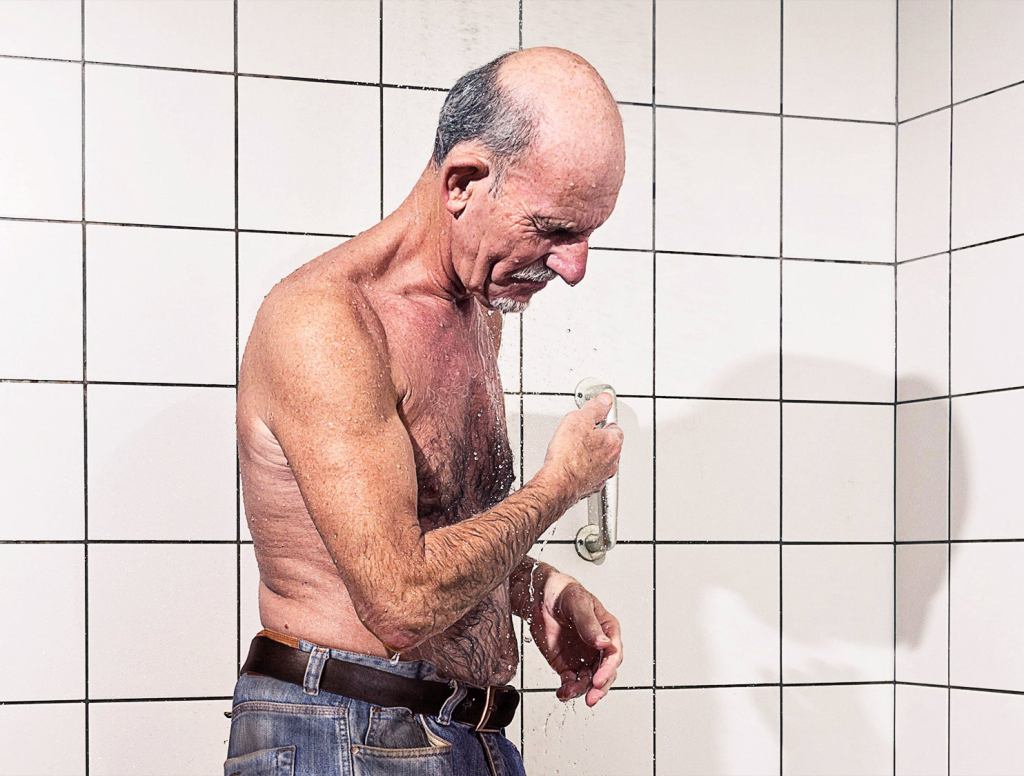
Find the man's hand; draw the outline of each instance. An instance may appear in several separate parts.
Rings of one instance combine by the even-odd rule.
[[[545,581],[544,590],[533,608],[530,626],[531,634],[540,651],[560,677],[561,686],[555,695],[563,701],[585,695],[585,703],[591,708],[606,695],[617,675],[617,669],[622,661],[622,646],[619,622],[600,602],[576,580],[559,573],[552,573]]]

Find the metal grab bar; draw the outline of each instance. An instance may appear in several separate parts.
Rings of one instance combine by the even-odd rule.
[[[588,523],[580,528],[576,536],[575,543],[576,551],[581,558],[599,564],[603,563],[606,553],[616,545],[617,532],[618,490],[618,472],[607,480],[599,491],[588,496]],[[617,423],[617,399],[614,389],[609,385],[594,378],[585,378],[578,383],[575,392],[576,406],[581,407],[592,398],[602,392],[608,392],[612,398],[612,403],[605,420],[598,425],[602,427],[608,423]]]

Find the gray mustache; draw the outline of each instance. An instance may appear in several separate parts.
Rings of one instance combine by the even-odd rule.
[[[513,273],[510,277],[517,280],[534,281],[540,282],[552,280],[558,274],[546,266],[541,265],[535,265]]]

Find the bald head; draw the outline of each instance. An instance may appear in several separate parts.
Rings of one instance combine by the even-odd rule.
[[[519,162],[527,155],[546,154],[556,148],[565,149],[584,141],[603,156],[622,157],[622,126],[618,108],[603,79],[585,59],[569,50],[552,47],[537,47],[516,52],[509,52],[462,76],[450,90],[440,113],[432,160],[438,168],[459,143],[474,142],[481,144],[491,155],[496,167],[496,184],[506,168]]]

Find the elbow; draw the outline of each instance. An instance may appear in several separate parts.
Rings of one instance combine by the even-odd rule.
[[[386,599],[370,602],[362,607],[357,607],[357,613],[362,623],[389,651],[398,652],[408,651],[420,645],[438,632],[435,612],[431,607],[419,604],[409,595],[401,596],[400,591],[396,591],[399,595],[389,595]],[[417,600],[424,601],[424,597],[416,596]]]

